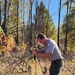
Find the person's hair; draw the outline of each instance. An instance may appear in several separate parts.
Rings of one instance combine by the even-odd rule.
[[[46,37],[43,33],[39,33],[37,37],[38,40],[38,38],[42,39]]]

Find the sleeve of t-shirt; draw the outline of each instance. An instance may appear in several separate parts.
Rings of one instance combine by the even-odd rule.
[[[51,43],[47,45],[46,49],[46,53],[52,53],[53,54],[54,49],[54,45],[55,44]]]

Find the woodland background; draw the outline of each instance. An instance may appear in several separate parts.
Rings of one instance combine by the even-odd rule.
[[[52,39],[56,41],[62,53],[63,57],[64,57],[63,62],[64,63],[61,71],[61,75],[75,75],[75,1],[73,0],[64,0],[66,1],[62,4],[61,5],[61,0],[59,0],[58,23],[58,27],[56,28],[53,21],[48,9],[47,10],[42,0],[40,3],[41,4],[38,4],[38,0],[0,0],[0,65],[1,63],[0,68],[1,68],[0,73],[2,75],[36,75],[36,73],[42,75],[48,75],[48,71],[50,63],[48,60],[45,60],[45,61],[39,58],[36,58],[36,61],[33,55],[31,53],[32,48],[36,47],[35,48],[39,49],[41,48],[41,44],[37,45],[37,41],[36,37],[39,32],[44,33],[47,37]],[[61,11],[62,7],[65,7],[66,11],[63,23],[60,26],[60,19]],[[36,11],[34,15],[32,16],[33,3],[34,5],[35,3],[35,11]],[[3,42],[3,40],[7,40]]]

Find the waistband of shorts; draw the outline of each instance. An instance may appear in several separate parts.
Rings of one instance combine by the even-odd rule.
[[[62,59],[55,59],[57,60],[53,60],[52,62],[62,61]]]

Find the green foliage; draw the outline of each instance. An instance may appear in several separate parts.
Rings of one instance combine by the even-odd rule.
[[[23,41],[21,41],[23,42],[18,45],[14,47],[18,50],[25,50],[27,46],[26,47],[26,43],[25,45]]]
[[[70,11],[68,16],[67,17],[65,16],[62,27],[60,28],[62,28],[61,33],[61,38],[64,42],[66,34],[66,24],[67,26],[67,34],[68,32],[67,38],[67,42],[68,50],[70,50],[75,51],[75,42],[74,44],[75,40],[75,6],[72,4],[75,4],[72,0],[72,3],[70,7],[69,8]],[[68,17],[68,26],[66,23]]]
[[[47,35],[47,37],[52,38],[55,40],[56,40],[56,35],[57,31],[55,27],[52,19],[49,13],[49,12],[45,7],[45,6],[41,0],[40,6],[37,7],[37,13],[35,17],[36,17],[37,21],[37,30],[38,34],[39,32],[43,33]]]

